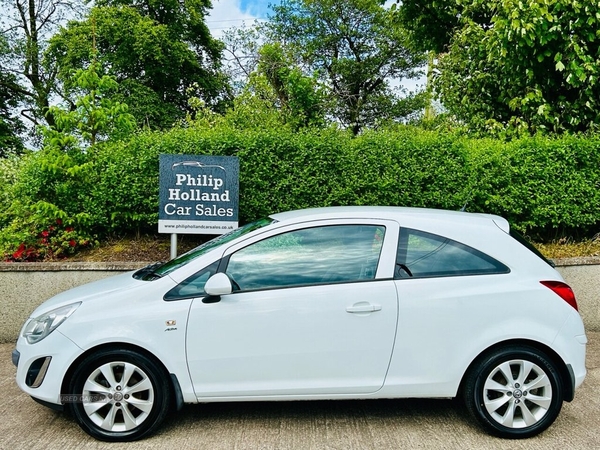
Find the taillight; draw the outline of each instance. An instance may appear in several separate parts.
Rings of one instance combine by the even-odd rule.
[[[540,283],[549,288],[558,295],[566,302],[576,310],[578,310],[577,304],[573,290],[566,284],[562,282],[558,281],[540,281]]]

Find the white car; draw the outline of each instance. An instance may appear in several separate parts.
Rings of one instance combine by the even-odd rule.
[[[55,296],[38,307],[24,325],[13,354],[19,387],[39,402],[56,409],[69,409],[82,428],[96,438],[108,441],[128,441],[145,437],[159,426],[169,409],[188,403],[279,400],[462,397],[473,416],[492,434],[510,438],[532,437],[554,423],[564,401],[571,401],[585,376],[586,337],[573,292],[550,263],[519,237],[514,237],[505,218],[491,215],[400,207],[335,207],[279,213],[219,237],[173,260],[85,285]]]

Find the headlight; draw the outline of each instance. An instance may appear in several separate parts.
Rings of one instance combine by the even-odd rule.
[[[28,343],[31,344],[37,343],[46,337],[60,325],[80,306],[81,302],[77,302],[72,304],[57,308],[49,312],[30,320],[24,328],[22,335],[26,338]]]

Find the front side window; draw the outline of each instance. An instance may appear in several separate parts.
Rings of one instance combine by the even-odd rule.
[[[201,270],[195,274],[189,277],[166,293],[164,297],[164,301],[170,301],[193,298],[200,297],[205,295],[204,287],[208,279],[217,272],[220,260]]]
[[[255,243],[231,255],[226,272],[240,291],[319,284],[348,282],[374,279],[376,272],[386,227],[370,225],[332,225],[298,230],[280,234]]]
[[[453,240],[433,234],[403,227],[400,232],[395,274],[395,278],[413,278],[458,276],[492,274],[506,273],[510,272],[508,267],[491,257],[473,248]]]

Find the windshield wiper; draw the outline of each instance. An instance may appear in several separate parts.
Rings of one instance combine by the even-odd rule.
[[[154,271],[164,264],[164,262],[156,262],[144,267],[144,268],[140,269],[133,274],[133,278],[145,281],[153,281],[162,277],[162,274],[156,273],[158,272]]]

